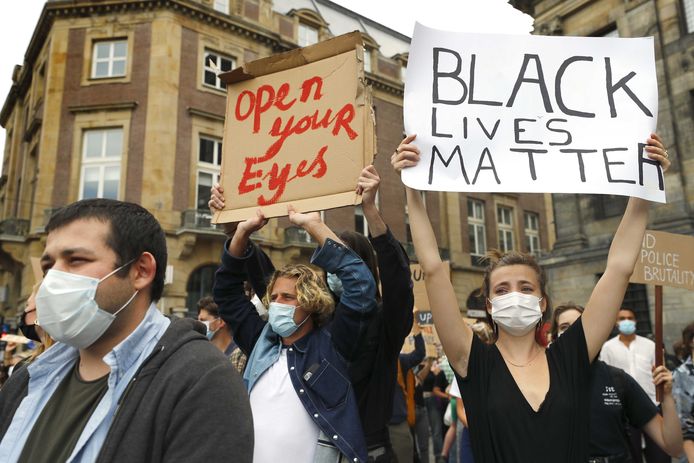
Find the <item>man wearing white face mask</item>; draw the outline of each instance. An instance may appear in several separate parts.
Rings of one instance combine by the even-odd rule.
[[[221,461],[233,450],[239,461],[251,462],[253,439],[249,402],[243,395],[242,382],[223,356],[205,338],[202,324],[190,319],[171,321],[162,315],[154,304],[162,295],[167,256],[165,236],[158,222],[148,211],[137,205],[113,200],[97,199],[79,201],[57,211],[46,226],[47,240],[41,263],[45,276],[36,296],[37,322],[57,343],[26,368],[17,371],[0,392],[0,462]],[[211,439],[214,445],[201,446],[197,439],[190,439],[197,433]]]
[[[206,326],[206,336],[217,349],[224,353],[237,371],[241,374],[243,373],[247,359],[245,354],[241,350],[235,342],[230,328],[220,316],[218,307],[211,296],[205,296],[198,301],[198,321],[200,321]]]
[[[289,221],[303,228],[317,241],[319,246],[310,261],[328,273],[335,274],[342,284],[342,295],[336,307],[321,275],[307,265],[291,264],[273,273],[263,300],[270,312],[267,322],[260,317],[244,291],[243,284],[248,277],[248,268],[259,257],[257,248],[249,241],[250,235],[264,226],[266,222],[260,209],[255,217],[239,224],[231,240],[225,244],[221,266],[216,273],[214,296],[223,319],[232,326],[236,342],[249,357],[243,378],[249,391],[257,443],[254,450],[254,462],[312,463],[345,461],[366,462],[367,450],[354,392],[348,377],[347,363],[354,358],[376,305],[375,299],[376,285],[369,269],[353,251],[343,245],[341,241],[320,219],[320,215],[299,213],[289,206]]]

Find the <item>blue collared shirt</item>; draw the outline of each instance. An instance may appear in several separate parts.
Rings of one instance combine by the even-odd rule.
[[[149,355],[170,324],[170,320],[160,313],[153,303],[149,308],[144,318],[134,331],[102,359],[110,368],[107,390],[82,431],[68,462],[88,462],[95,461],[108,432],[116,410],[118,401],[135,373]],[[41,355],[28,368],[29,377],[28,392],[16,411],[12,421],[0,445],[0,462],[16,462],[21,454],[27,438],[44,407],[62,381],[71,370],[79,355],[78,349],[62,343],[57,343]]]

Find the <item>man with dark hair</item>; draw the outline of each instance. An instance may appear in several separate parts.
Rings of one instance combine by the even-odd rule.
[[[198,321],[201,321],[206,327],[206,335],[213,345],[227,356],[236,370],[243,375],[247,359],[245,355],[234,341],[231,327],[221,318],[218,306],[211,296],[205,296],[198,301]]]
[[[249,403],[240,378],[229,366],[227,360],[205,338],[202,324],[190,319],[171,321],[160,313],[154,304],[162,294],[167,255],[165,236],[158,222],[148,211],[138,205],[105,199],[95,199],[76,202],[57,211],[46,226],[48,234],[41,263],[45,276],[36,296],[37,322],[57,343],[30,365],[17,371],[0,391],[0,462],[98,461],[103,462],[138,461],[222,461],[234,455],[234,461],[252,462],[253,434]]]
[[[623,370],[632,377],[647,394],[653,403],[657,405],[654,383],[652,377],[652,370],[655,364],[655,343],[649,339],[636,334],[636,314],[631,308],[621,308],[618,313],[616,324],[619,334],[605,342],[601,351],[599,359],[609,365]],[[639,458],[643,454],[647,463],[669,462],[670,458],[647,434],[643,434],[637,429],[632,429],[631,436],[632,454]],[[646,446],[642,446],[642,436]]]

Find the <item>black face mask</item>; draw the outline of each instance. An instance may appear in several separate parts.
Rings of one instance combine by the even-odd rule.
[[[36,325],[32,324],[30,325],[25,323],[25,314],[22,314],[19,321],[18,326],[21,331],[25,337],[29,339],[38,342],[42,342],[36,330]]]

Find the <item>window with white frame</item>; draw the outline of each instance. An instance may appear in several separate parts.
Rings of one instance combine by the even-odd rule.
[[[217,75],[218,71],[225,72],[232,70],[235,66],[235,62],[234,58],[206,49],[204,52],[204,62],[203,83],[208,86],[222,90],[226,88],[225,84],[221,81]]]
[[[686,27],[686,32],[690,33],[694,32],[694,0],[682,0],[682,9],[684,14],[684,18]]]
[[[532,212],[524,212],[524,227],[525,241],[527,252],[534,254],[538,253],[540,249],[539,220],[539,214]]]
[[[312,45],[317,43],[319,34],[318,28],[300,22],[298,26],[298,45],[301,47]]]
[[[227,14],[229,14],[229,0],[214,0],[214,2],[213,6],[214,10]]]
[[[123,128],[106,128],[104,129],[92,129],[83,131],[82,160],[80,190],[80,199],[99,198],[118,199],[121,173],[121,164],[123,148]]]
[[[222,140],[213,137],[205,136],[200,136],[197,169],[196,205],[198,210],[207,210],[211,194],[211,187],[219,181],[222,153]]]
[[[487,248],[486,243],[486,232],[484,206],[484,202],[479,200],[468,198],[467,203],[468,229],[470,249],[470,254],[476,257],[480,257],[484,256]],[[477,262],[481,259],[473,259],[473,262]]]
[[[503,253],[514,249],[513,215],[513,209],[505,206],[497,206],[497,220],[498,234],[499,248]]]
[[[104,78],[121,77],[126,75],[127,55],[127,39],[121,39],[121,40],[101,41],[94,42],[93,47],[91,78]]]
[[[373,72],[372,69],[372,50],[369,48],[364,48],[364,71],[369,73]]]

